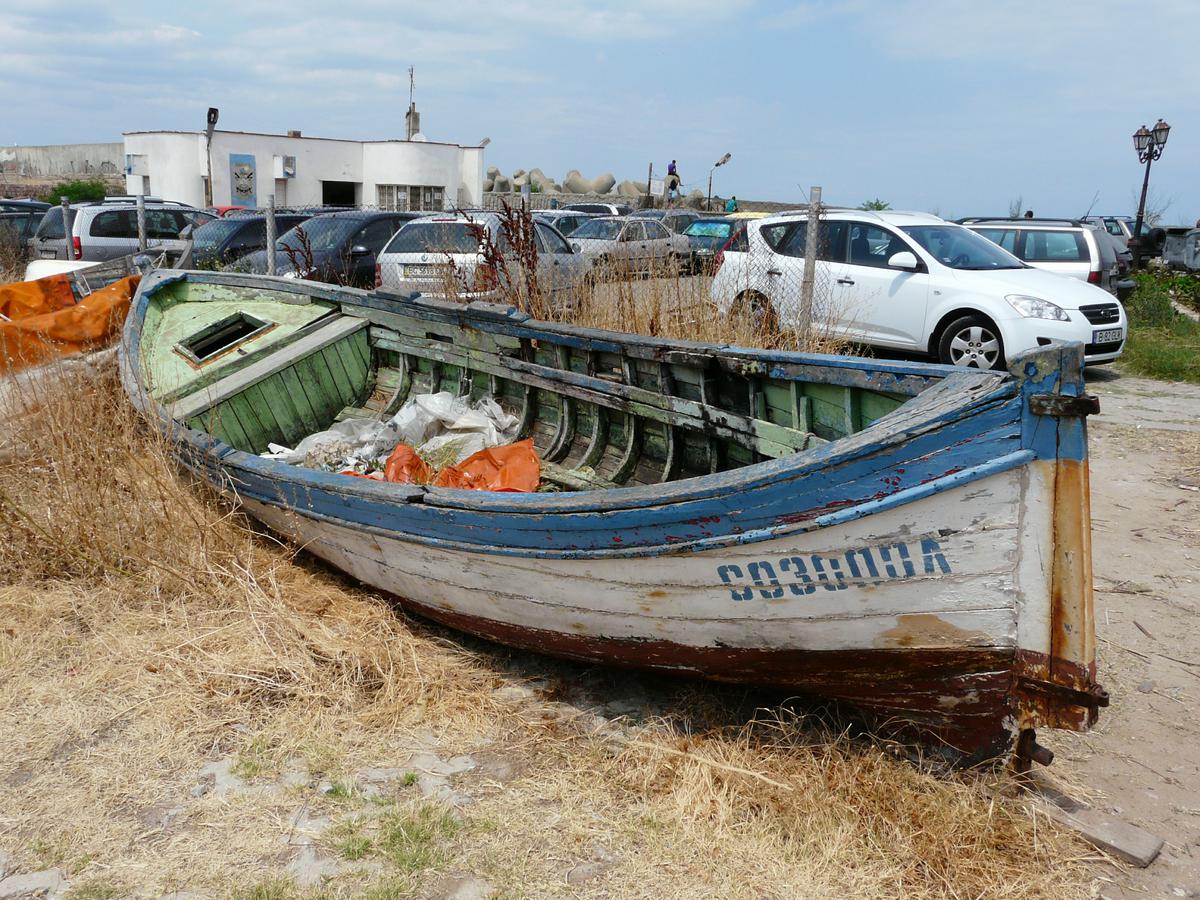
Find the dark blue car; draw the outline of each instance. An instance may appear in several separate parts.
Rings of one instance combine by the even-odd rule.
[[[266,249],[266,216],[259,214],[214,219],[200,226],[192,234],[192,265],[196,268],[215,268],[227,265],[251,253]],[[312,217],[311,213],[276,212],[276,234],[281,235]]]
[[[317,215],[286,232],[276,242],[277,271],[273,274],[370,289],[374,287],[376,257],[399,228],[407,222],[425,214],[413,212],[389,212],[350,210]],[[265,249],[247,255],[227,267],[233,271],[267,274],[267,255]]]

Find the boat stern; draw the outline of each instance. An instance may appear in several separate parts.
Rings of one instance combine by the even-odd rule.
[[[1014,668],[1015,730],[1019,732],[1018,761],[1023,763],[1048,756],[1034,741],[1033,730],[1040,727],[1085,731],[1096,722],[1099,708],[1108,705],[1108,695],[1096,680],[1096,646],[1092,570],[1090,500],[1086,416],[1100,412],[1097,398],[1086,393],[1083,377],[1083,347],[1079,344],[1056,344],[1016,358],[1011,372],[1021,380],[1022,444],[1036,455],[1029,469],[1029,497],[1023,523],[1023,596],[1019,608],[1017,657]]]

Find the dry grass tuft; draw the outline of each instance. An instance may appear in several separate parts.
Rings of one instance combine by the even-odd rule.
[[[510,895],[699,896],[1086,896],[1088,873],[1079,843],[1028,812],[997,775],[934,776],[922,768],[779,714],[744,722],[705,687],[658,688],[662,718],[596,730],[592,716],[562,719],[498,697],[495,688],[513,683],[500,652],[478,651],[398,615],[388,603],[325,572],[253,530],[243,517],[178,475],[162,442],[135,421],[110,370],[48,375],[7,399],[7,446],[0,456],[0,648],[0,847],[27,869],[61,865],[78,886],[119,896],[187,888],[225,896],[307,896],[283,870],[295,853],[293,817],[309,807],[335,821],[334,845],[346,860],[374,854],[384,872],[339,876],[326,886],[326,896],[401,896],[428,889],[446,872],[474,872]],[[452,825],[435,810],[398,800],[360,833],[356,825],[373,807],[351,787],[319,792],[275,781],[286,768],[347,785],[363,767],[401,765],[413,747],[495,755],[514,764],[512,777],[462,776],[473,802]],[[221,758],[237,760],[233,771],[253,789],[226,795],[192,792],[204,766]],[[588,880],[564,880],[582,864],[597,867]],[[163,808],[179,810],[171,827],[156,821]],[[417,791],[407,778],[395,790]]]

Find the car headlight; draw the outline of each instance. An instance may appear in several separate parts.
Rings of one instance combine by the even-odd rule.
[[[1005,299],[1021,316],[1029,318],[1037,318],[1061,321],[1070,321],[1069,315],[1059,306],[1049,301],[1036,297],[1024,295],[1007,295]]]
[[[285,278],[300,278],[301,274],[295,270],[289,270],[280,274]]]

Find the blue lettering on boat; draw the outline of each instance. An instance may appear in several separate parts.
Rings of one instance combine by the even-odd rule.
[[[725,564],[718,567],[717,574],[723,584],[729,587],[732,600],[740,602],[756,599],[777,600],[789,596],[806,596],[821,590],[835,592],[851,587],[865,587],[922,576],[950,575],[953,571],[938,541],[930,536],[918,540],[855,548],[836,554],[795,554],[774,559],[749,562],[744,565]]]

